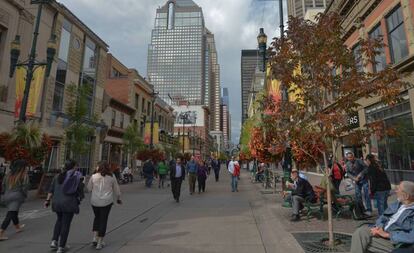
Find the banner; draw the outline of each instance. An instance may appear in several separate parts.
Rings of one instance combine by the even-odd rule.
[[[151,124],[152,123],[148,122],[145,124],[144,139],[144,143],[147,145],[149,145],[151,141]],[[154,145],[159,144],[159,124],[158,122],[154,122],[153,125],[153,143]]]
[[[34,72],[30,87],[29,95],[26,112],[26,116],[30,117],[35,115],[37,106],[39,99],[44,79],[45,70],[45,66],[41,66],[36,68]],[[20,113],[21,108],[25,89],[26,81],[27,70],[23,67],[20,66],[16,68],[16,92],[15,113],[15,117],[18,118]]]

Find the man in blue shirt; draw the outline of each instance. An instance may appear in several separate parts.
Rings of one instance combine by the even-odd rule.
[[[170,164],[170,172],[171,188],[173,195],[173,196],[177,203],[179,202],[182,181],[184,180],[185,176],[185,166],[181,163],[181,158],[177,158],[175,162],[173,160]]]
[[[194,156],[191,156],[191,160],[188,162],[187,166],[189,177],[189,184],[190,194],[192,195],[195,191],[195,185],[197,177],[198,167],[198,165],[194,158]]]

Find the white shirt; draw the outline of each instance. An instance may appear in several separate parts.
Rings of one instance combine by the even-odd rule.
[[[232,175],[234,172],[234,161],[230,161],[228,165],[228,170]]]
[[[123,174],[130,174],[131,172],[130,168],[129,167],[125,167],[123,171]]]
[[[414,205],[408,205],[410,206],[405,205],[401,205],[396,213],[392,215],[390,219],[384,228],[384,231],[388,231],[387,230],[390,226],[396,222],[403,213],[406,210],[410,209],[414,209]]]
[[[182,169],[182,165],[178,165],[177,163],[176,167],[176,171],[175,178],[178,178],[182,177],[182,172],[183,174]]]
[[[115,177],[107,175],[108,176],[103,176],[99,173],[94,173],[90,179],[87,186],[88,190],[92,192],[91,195],[91,202],[92,206],[103,207],[112,204],[114,200],[114,194],[118,200],[121,194],[119,186]]]

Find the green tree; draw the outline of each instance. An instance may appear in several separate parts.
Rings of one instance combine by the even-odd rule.
[[[68,127],[65,130],[65,135],[70,158],[79,159],[81,155],[85,154],[91,149],[91,144],[88,140],[95,132],[95,126],[97,122],[96,116],[90,116],[90,105],[88,102],[88,98],[92,93],[92,87],[85,85],[76,86],[72,84],[68,87],[69,101],[66,110],[66,114],[70,123]]]
[[[123,136],[123,142],[124,142],[123,146],[124,152],[128,153],[130,155],[131,159],[132,169],[136,171],[136,159],[137,153],[145,148],[145,145],[141,137],[138,132],[139,130],[138,125],[135,121],[127,127],[125,132]]]

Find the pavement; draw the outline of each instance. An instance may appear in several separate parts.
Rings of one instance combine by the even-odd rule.
[[[105,239],[107,245],[101,252],[127,253],[132,252],[160,252],[164,253],[175,252],[207,253],[282,252],[304,252],[290,232],[292,225],[286,220],[290,217],[289,209],[285,209],[280,206],[280,195],[269,195],[261,194],[262,187],[258,184],[251,184],[249,173],[243,172],[239,186],[239,192],[230,192],[230,179],[223,168],[220,182],[215,182],[213,176],[209,176],[205,193],[190,195],[188,189],[188,181],[183,182],[181,202],[177,203],[173,200],[170,189],[144,188],[143,181],[121,186],[124,205],[114,205],[110,215],[107,235]],[[6,233],[9,237],[8,241],[0,242],[0,252],[27,253],[40,253],[51,252],[49,247],[53,226],[56,218],[54,213],[42,207],[43,201],[31,196],[23,206],[20,215],[21,223],[26,224],[25,232],[18,234],[14,233],[14,227],[10,226]],[[90,244],[92,235],[91,230],[93,214],[87,195],[81,206],[81,212],[73,220],[68,241],[71,248],[69,252],[97,252]],[[6,208],[0,208],[0,219],[5,216]]]

